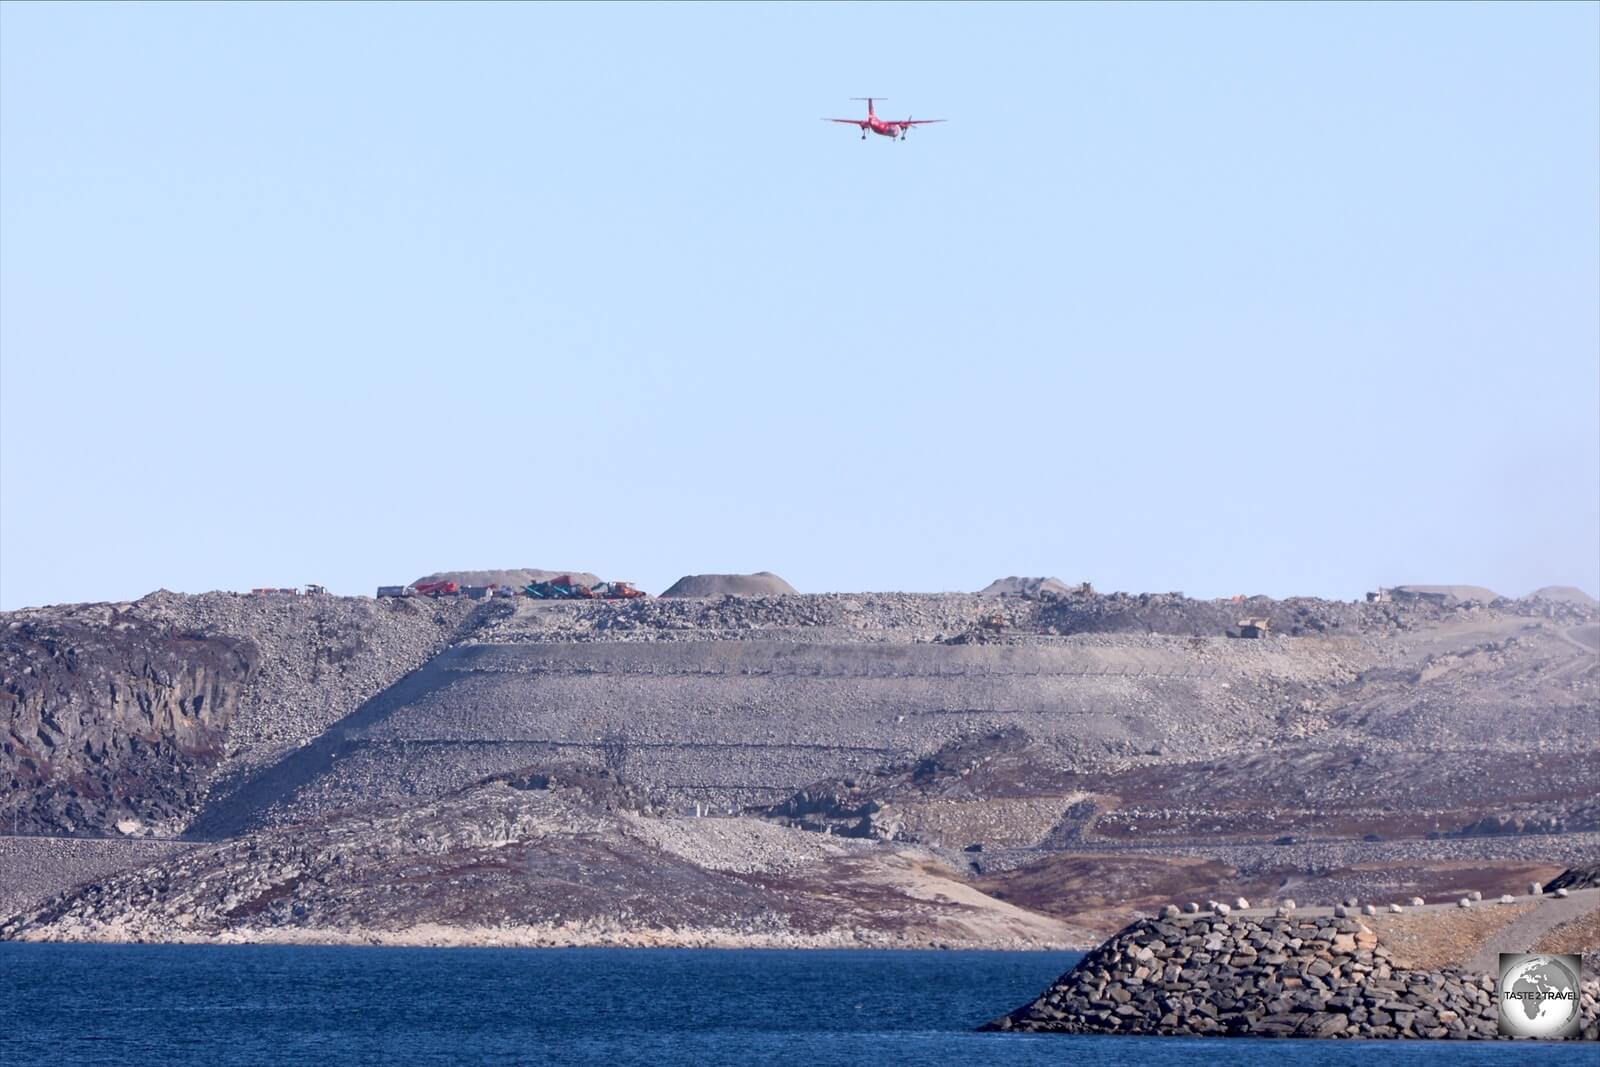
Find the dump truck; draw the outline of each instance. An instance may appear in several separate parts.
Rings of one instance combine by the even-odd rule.
[[[597,598],[611,600],[644,598],[647,594],[626,581],[611,581],[602,583],[593,588],[593,593]]]
[[[433,597],[450,596],[458,596],[461,590],[459,583],[448,581],[435,581],[419,583],[413,587],[417,595]]]
[[[1271,619],[1267,617],[1249,617],[1240,619],[1238,623],[1241,638],[1258,638],[1270,636]]]

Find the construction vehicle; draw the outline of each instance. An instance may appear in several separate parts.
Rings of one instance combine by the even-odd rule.
[[[562,575],[552,580],[552,585],[567,591],[568,598],[575,599],[594,599],[596,595],[591,588],[575,581],[570,575]]]
[[[1270,636],[1271,619],[1267,617],[1250,617],[1240,619],[1238,623],[1241,638],[1259,638]]]
[[[413,595],[415,591],[409,586],[400,586],[390,585],[388,586],[378,586],[377,591],[377,598],[401,598]]]
[[[644,591],[640,590],[627,581],[610,581],[601,583],[593,588],[593,595],[599,599],[614,600],[624,600],[642,598],[647,595]]]
[[[564,575],[551,580],[531,583],[525,587],[524,592],[531,598],[548,600],[593,599],[596,594],[588,587],[573,581],[570,576]]]
[[[459,583],[448,581],[434,581],[419,583],[413,587],[416,595],[438,598],[442,596],[460,596],[461,589]]]

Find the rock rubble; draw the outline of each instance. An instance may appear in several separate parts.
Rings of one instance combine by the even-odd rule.
[[[1088,955],[1035,1002],[986,1025],[985,1029],[1087,1033],[1337,1038],[1498,1038],[1495,978],[1452,969],[1418,970],[1400,967],[1372,930],[1357,918],[1276,916],[1263,917],[1206,913],[1138,920]],[[1599,985],[1589,984],[1582,989],[1583,1035],[1592,1041],[1600,1036]]]

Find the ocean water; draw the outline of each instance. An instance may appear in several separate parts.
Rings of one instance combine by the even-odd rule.
[[[1600,1064],[1600,1049],[1572,1044],[1297,1041],[1091,1037],[973,1033],[974,1027],[1034,997],[1078,958],[1068,953],[828,951],[387,949],[373,948],[45,945],[0,943],[0,1065],[353,1065],[460,1064],[753,1065],[1105,1064],[1144,1067],[1245,1065],[1411,1065]]]

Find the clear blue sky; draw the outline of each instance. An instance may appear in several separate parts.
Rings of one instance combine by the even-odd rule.
[[[346,593],[448,567],[529,566],[585,568],[659,590],[683,573],[773,569],[804,591],[974,589],[1003,574],[1053,575],[1110,589],[1356,596],[1381,582],[1475,582],[1515,595],[1552,582],[1600,590],[1600,85],[1597,5],[1085,6],[9,5],[0,14],[0,595],[2,606],[319,581]],[[896,144],[817,121],[886,94],[885,112],[950,119]]]

